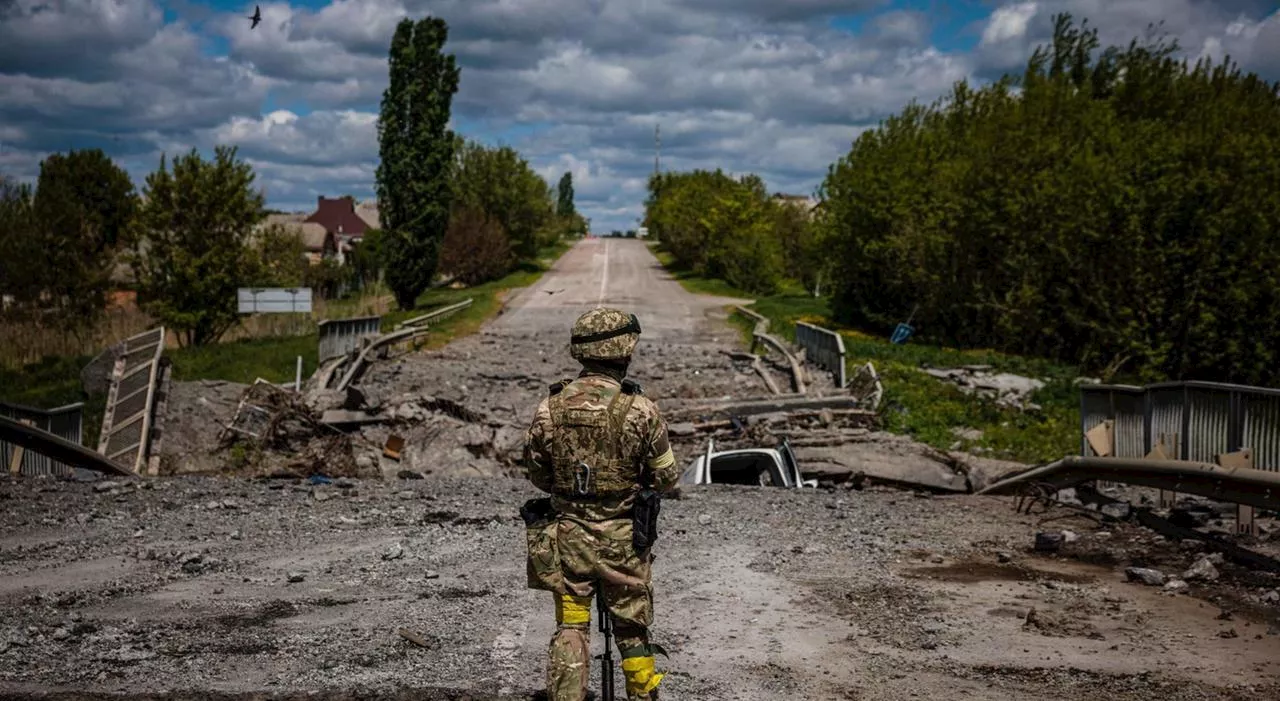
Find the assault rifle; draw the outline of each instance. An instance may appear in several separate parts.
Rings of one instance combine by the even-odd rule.
[[[614,672],[612,653],[612,646],[613,624],[604,597],[604,590],[601,582],[597,582],[595,594],[596,598],[599,630],[603,635],[604,643],[604,651],[595,658],[601,660],[601,701],[615,701]]]

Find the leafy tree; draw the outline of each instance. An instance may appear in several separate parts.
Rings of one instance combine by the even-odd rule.
[[[348,278],[349,272],[335,260],[331,258],[326,258],[317,263],[307,263],[302,270],[301,280],[302,286],[310,287],[315,295],[324,299],[333,299],[339,296],[343,288],[343,284]]]
[[[383,95],[378,126],[380,163],[376,175],[380,214],[385,240],[386,280],[401,309],[412,309],[418,296],[429,287],[437,269],[440,246],[448,226],[452,193],[449,174],[454,154],[455,136],[448,128],[452,99],[458,88],[459,72],[454,56],[443,52],[449,30],[444,20],[429,16],[416,22],[406,18],[398,24],[389,49],[389,85]]]
[[[556,212],[557,216],[562,217],[572,217],[576,212],[574,202],[574,191],[572,181],[572,174],[566,171],[558,183],[558,196]]]
[[[464,208],[454,212],[441,254],[441,267],[455,276],[458,281],[468,286],[499,278],[512,270],[514,258],[508,237],[497,221],[478,209]]]
[[[246,283],[252,286],[271,287],[292,287],[303,286],[306,270],[309,265],[304,244],[300,236],[283,225],[273,224],[263,228],[251,237],[251,265]]]
[[[0,175],[0,296],[11,298],[9,302],[0,302],[0,311],[6,316],[11,316],[37,298],[39,291],[36,276],[40,266],[31,265],[29,261],[36,260],[39,254],[39,246],[36,238],[35,221],[32,209],[32,195],[30,187],[19,183],[9,177]]]
[[[947,99],[928,106],[912,105],[857,138],[848,154],[831,167],[821,189],[819,228],[835,258],[833,309],[843,322],[886,332],[918,306],[917,334],[948,345],[986,347],[1065,360],[1106,374],[1121,373],[1137,379],[1209,379],[1264,384],[1280,381],[1280,197],[1273,186],[1280,178],[1280,86],[1241,72],[1231,61],[1177,61],[1177,44],[1156,38],[1101,50],[1096,31],[1057,16],[1052,41],[1035,52],[1022,73],[978,89],[959,82]]]
[[[493,219],[510,238],[512,247],[519,256],[529,258],[536,256],[539,247],[547,242],[540,234],[555,216],[550,189],[546,182],[517,151],[507,146],[489,147],[470,140],[458,152],[453,171],[453,189],[457,206],[461,209],[476,209]]]
[[[352,277],[361,288],[382,280],[385,268],[385,244],[386,236],[381,229],[371,229],[366,231],[349,255],[348,262],[352,269]]]
[[[119,246],[125,242],[128,226],[137,205],[133,184],[128,175],[99,149],[52,154],[42,161],[32,204],[31,234],[42,264],[34,267],[32,281],[43,297],[40,306],[43,315],[65,330],[81,338],[92,332],[103,313]]]
[[[651,177],[645,221],[652,235],[684,266],[701,275],[722,279],[748,292],[768,294],[780,288],[784,278],[782,241],[779,236],[777,205],[768,198],[763,182],[758,176],[750,175],[736,180],[720,171],[699,170],[686,173],[664,173]]]
[[[137,252],[131,257],[139,287],[139,299],[145,311],[176,332],[183,346],[201,345],[215,342],[237,322],[236,289],[247,285],[257,269],[256,256],[250,242],[252,229],[264,216],[264,195],[252,188],[255,176],[250,165],[236,158],[236,149],[219,146],[211,161],[206,161],[194,150],[173,160],[171,172],[162,156],[159,169],[147,177],[143,201],[136,219]]]

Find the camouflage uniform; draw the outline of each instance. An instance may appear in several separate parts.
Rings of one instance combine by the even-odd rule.
[[[529,586],[554,592],[558,627],[549,647],[548,696],[551,701],[583,701],[590,675],[590,604],[598,581],[613,619],[629,700],[642,701],[658,698],[656,688],[663,675],[654,673],[653,651],[647,638],[652,621],[651,551],[637,553],[633,547],[631,509],[642,486],[666,492],[680,477],[668,440],[666,425],[655,404],[641,394],[638,385],[621,377],[640,334],[636,317],[612,309],[598,309],[585,313],[574,326],[571,353],[585,365],[578,377],[552,385],[550,396],[540,402],[527,435],[525,458],[530,482],[550,495],[555,515],[529,530]]]

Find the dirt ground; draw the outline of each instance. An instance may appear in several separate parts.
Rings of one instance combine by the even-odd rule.
[[[516,510],[536,490],[511,474],[519,433],[548,384],[575,371],[564,344],[574,316],[601,302],[636,311],[645,330],[632,373],[665,411],[714,398],[761,396],[764,382],[724,351],[741,350],[738,333],[724,323],[723,300],[691,296],[661,272],[641,241],[585,240],[539,283],[510,300],[507,310],[480,333],[437,351],[380,362],[361,383],[367,408],[397,415],[393,424],[368,426],[356,436],[357,458],[373,476],[329,482],[183,474],[217,469],[227,458],[212,451],[217,424],[228,420],[243,387],[175,387],[164,441],[171,476],[143,481],[85,482],[0,478],[0,696],[20,698],[536,699],[554,619],[550,595],[525,589],[523,525]],[[1060,507],[1032,515],[1016,513],[1013,500],[848,484],[803,490],[721,485],[689,489],[663,506],[655,566],[656,640],[670,651],[663,699],[1280,699],[1280,579],[1220,561],[1209,579],[1189,578],[1182,589],[1129,581],[1125,569],[1137,566],[1180,577],[1206,554],[1130,524],[1097,522]],[[845,445],[815,447],[823,462],[897,474],[909,460],[946,461],[900,438],[865,430]],[[1032,549],[1037,531],[1070,532],[1060,552],[1045,555]],[[407,438],[401,462],[382,457],[380,445],[392,431]],[[704,436],[686,434],[676,442],[682,465],[703,448]]]

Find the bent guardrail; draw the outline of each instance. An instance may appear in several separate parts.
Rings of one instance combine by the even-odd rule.
[[[433,324],[450,317],[458,312],[471,306],[473,298],[468,299],[398,323],[395,328],[398,331],[407,328],[427,328]]]

